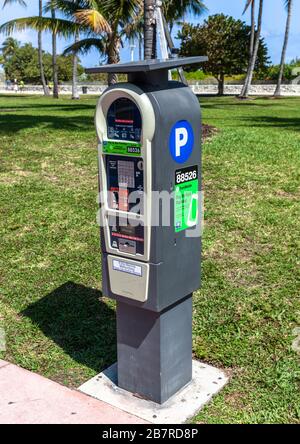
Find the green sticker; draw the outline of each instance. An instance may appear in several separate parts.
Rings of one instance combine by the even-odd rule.
[[[199,200],[198,195],[199,186],[198,173],[198,167],[196,166],[184,168],[175,172],[175,232],[184,231],[197,225],[198,221]]]
[[[103,144],[103,153],[108,154],[118,154],[130,156],[140,156],[141,154],[141,144],[136,142],[129,142],[109,141],[105,141]]]

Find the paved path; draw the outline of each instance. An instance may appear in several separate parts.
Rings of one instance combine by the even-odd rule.
[[[126,413],[103,402],[97,400],[75,390],[69,389],[50,380],[4,361],[0,360],[0,424],[140,424],[145,423],[144,421],[132,415]]]

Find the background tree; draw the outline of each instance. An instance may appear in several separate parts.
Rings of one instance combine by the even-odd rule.
[[[132,20],[125,25],[124,29],[124,33],[129,41],[132,41],[137,40],[138,44],[139,60],[142,60],[143,49],[144,31],[144,10],[145,9],[141,8],[138,13],[135,20]]]
[[[58,79],[57,56],[57,36],[59,35],[68,38],[75,34],[79,30],[79,25],[70,21],[56,17],[55,8],[55,0],[50,0],[45,10],[51,14],[51,17],[39,16],[28,17],[12,20],[0,26],[0,31],[9,35],[16,31],[22,31],[27,28],[35,30],[39,32],[46,31],[50,31],[52,35],[52,65],[53,97],[58,99]],[[66,2],[74,4],[75,2],[71,0],[66,0]],[[85,0],[84,4],[86,4]]]
[[[258,21],[257,30],[254,45],[252,55],[249,63],[245,80],[241,93],[239,97],[242,98],[246,98],[248,95],[250,86],[252,82],[254,72],[256,63],[257,63],[257,58],[260,42],[261,30],[262,26],[263,4],[263,0],[259,0],[259,4]]]
[[[16,79],[19,81],[23,81],[28,84],[41,84],[40,74],[38,61],[39,57],[39,50],[28,43],[17,48],[12,56],[9,57],[3,64],[4,71],[7,79],[12,80]],[[72,55],[66,56],[59,55],[57,58],[58,80],[60,82],[68,82],[72,79],[73,67]],[[53,81],[52,60],[52,55],[46,52],[47,53],[43,53],[43,57],[45,76],[47,81]],[[85,71],[79,62],[78,70],[80,75]]]
[[[142,0],[124,0],[120,2],[119,0],[106,0],[98,1],[87,0],[86,3],[90,5],[89,9],[83,9],[75,13],[76,21],[78,23],[86,28],[87,37],[72,45],[66,49],[65,53],[69,53],[75,51],[84,54],[94,47],[99,51],[102,57],[110,64],[118,63],[120,60],[120,49],[123,43],[123,38],[126,38],[125,28],[128,23],[136,20],[142,5]],[[116,83],[117,79],[115,74],[108,74],[108,84]]]
[[[74,34],[75,45],[79,40],[80,30],[80,26],[74,28],[74,22],[76,22],[76,13],[83,9],[87,2],[80,0],[51,0],[46,3],[45,12],[51,11],[52,7],[56,9],[63,13],[67,20],[59,21],[57,23],[57,29],[59,33],[61,27],[63,28],[62,31],[68,26],[70,33]],[[73,52],[73,67],[72,90],[72,99],[79,99],[78,86],[78,57],[76,53],[77,52]]]
[[[13,52],[19,45],[15,46],[17,42],[18,41],[12,38],[10,39],[6,39],[5,43],[6,45],[6,49],[5,46],[2,46],[2,51],[1,64],[5,63],[5,58],[6,56],[10,56]],[[7,6],[13,4],[13,3],[17,3],[24,7],[27,7],[26,1],[22,0],[4,0],[3,5],[3,9]]]
[[[74,73],[73,70],[74,70],[73,55],[74,54],[69,54],[71,55],[60,55],[57,57],[58,77],[59,83],[64,82],[68,82],[72,81],[73,84]],[[80,62],[80,60],[77,55],[77,75],[80,76],[84,73],[84,69]]]
[[[276,88],[274,95],[276,97],[280,96],[281,92],[281,86],[283,77],[285,62],[286,54],[288,43],[289,38],[291,21],[292,15],[293,0],[285,0],[285,5],[287,12],[287,17],[285,33],[284,40],[281,57],[280,69]]]
[[[39,4],[39,16],[37,17],[31,17],[23,19],[12,20],[12,21],[6,23],[0,27],[1,31],[9,34],[17,30],[23,30],[28,27],[30,27],[38,31],[38,32],[42,32],[45,28],[42,26],[40,26],[43,19],[41,16],[41,9],[42,5]],[[52,28],[52,62],[53,76],[52,74],[53,82],[53,97],[58,99],[58,78],[56,60],[57,62],[57,27],[54,25]],[[43,77],[43,61],[39,59],[40,72],[43,84],[44,86]],[[54,5],[51,9],[51,18],[54,24],[55,22],[55,10]],[[7,0],[4,2],[4,6],[9,3],[13,3],[15,0]],[[27,4],[22,0],[16,0],[21,4]],[[42,50],[40,50],[40,58],[42,54]],[[45,89],[45,93],[47,94],[47,89]],[[40,45],[42,43],[39,41]]]
[[[290,65],[295,66],[293,67],[297,66],[300,66],[300,57],[295,57],[297,58],[292,59],[290,63]]]
[[[180,22],[187,14],[192,14],[196,18],[197,18],[207,11],[207,8],[202,0],[164,0],[162,5],[165,18],[169,26],[170,32],[172,32],[173,27],[176,22]]]
[[[4,0],[3,4],[3,8],[7,6],[8,5],[15,3],[17,3],[24,7],[26,7],[27,6],[25,1],[23,0]]]
[[[16,51],[20,46],[20,42],[14,38],[12,37],[8,37],[3,43],[1,49],[2,54],[4,62],[8,60],[11,56],[13,56]]]
[[[281,65],[271,65],[267,70],[266,72],[262,73],[256,77],[260,80],[266,80],[273,81],[273,83],[277,82],[279,76],[280,68],[281,70]],[[291,63],[289,64],[285,64],[284,66],[283,75],[283,79],[287,81],[291,81],[293,78],[292,72],[294,67],[296,66]]]
[[[244,22],[222,14],[212,15],[202,23],[204,24],[195,26],[190,24],[185,24],[178,36],[181,41],[180,55],[185,56],[195,56],[201,54],[207,55],[209,60],[201,66],[204,72],[212,74],[218,80],[218,95],[224,94],[224,83],[226,75],[230,76],[244,73],[249,59],[249,44],[251,31],[251,27],[247,26]],[[262,37],[259,42],[257,61],[255,67],[257,71],[266,69],[268,62],[267,48]]]
[[[40,74],[44,92],[45,95],[49,95],[49,90],[45,80],[45,79],[42,56],[43,56],[42,45],[42,35],[41,31],[38,31],[38,38],[39,58]],[[25,1],[21,0],[5,0],[3,6],[4,7],[8,5],[9,4],[16,3],[16,2],[25,7],[27,6]],[[39,15],[42,16],[42,0],[38,0],[39,6]]]

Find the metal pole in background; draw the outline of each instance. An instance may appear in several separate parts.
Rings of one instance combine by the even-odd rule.
[[[131,61],[132,63],[134,60],[134,51],[136,47],[136,45],[134,45],[133,41],[130,45]]]
[[[168,45],[166,37],[165,32],[161,7],[162,5],[162,1],[158,0],[156,4],[155,15],[157,27],[159,41],[161,52],[162,58],[164,59],[168,59],[169,57]]]
[[[167,59],[171,58],[176,55],[178,51],[176,49],[169,31],[167,23],[162,10],[162,0],[157,0],[156,3],[155,15],[158,34],[161,52],[163,59]],[[178,72],[181,82],[188,86],[182,67],[178,68]],[[172,80],[172,74],[169,70],[169,80]]]

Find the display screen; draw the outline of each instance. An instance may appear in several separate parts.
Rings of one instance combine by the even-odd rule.
[[[140,112],[137,106],[134,102],[129,99],[125,98],[120,98],[113,102],[108,111],[107,118],[108,138],[112,140],[119,140],[140,142],[141,140],[142,121]]]
[[[127,99],[120,99],[117,104],[116,102],[115,105],[115,122],[121,124],[126,124],[130,125],[134,123],[134,114],[133,103],[131,102]]]

